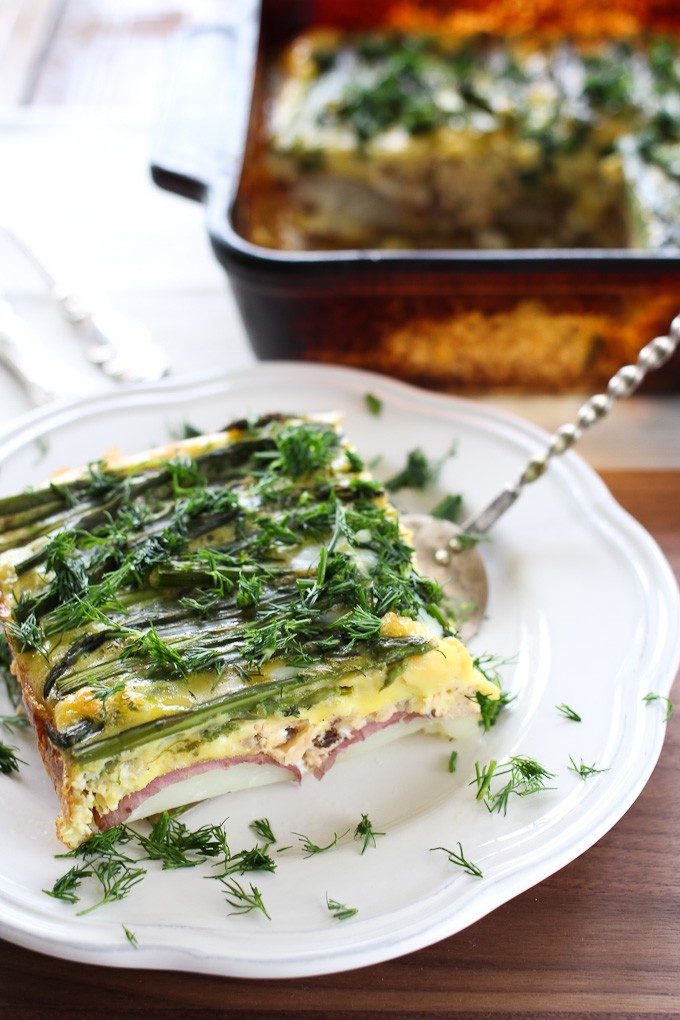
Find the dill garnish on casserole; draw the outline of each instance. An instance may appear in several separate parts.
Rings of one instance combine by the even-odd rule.
[[[481,31],[461,37],[443,31],[401,32],[385,28],[362,33],[316,28],[294,39],[271,70],[262,128],[262,158],[248,191],[246,236],[263,246],[287,249],[374,247],[397,248],[666,248],[680,245],[680,48],[677,37],[646,33],[639,36],[579,38],[531,33],[494,36],[484,29],[494,11],[479,13]]]
[[[71,847],[116,824],[233,789],[311,773],[320,778],[341,751],[391,726],[390,734],[421,727],[444,731],[457,716],[480,717],[480,705],[498,698],[498,688],[474,663],[447,620],[443,590],[414,569],[413,552],[382,487],[372,479],[333,416],[301,417],[273,415],[233,424],[221,433],[189,438],[131,459],[94,463],[42,487],[0,500],[0,612],[29,716],[35,727],[42,756],[60,799],[57,835]]]

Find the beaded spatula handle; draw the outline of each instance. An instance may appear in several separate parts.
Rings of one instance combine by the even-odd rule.
[[[636,363],[625,366],[618,370],[609,381],[606,392],[592,396],[579,409],[575,422],[561,426],[552,435],[544,452],[533,455],[516,482],[509,485],[482,510],[474,515],[460,527],[463,532],[485,534],[504,512],[515,502],[525,485],[541,477],[546,470],[552,458],[560,455],[572,447],[580,438],[584,432],[607,415],[616,401],[630,396],[637,390],[648,373],[658,370],[671,358],[680,343],[680,313],[671,322],[667,335],[656,337],[641,349]],[[454,538],[450,547],[454,549],[458,546]]]

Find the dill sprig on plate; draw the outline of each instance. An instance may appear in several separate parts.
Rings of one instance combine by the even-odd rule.
[[[674,705],[671,699],[653,692],[648,692],[642,699],[642,701],[648,703],[655,702],[659,702],[665,705],[666,712],[665,710],[664,720],[665,722],[670,721],[674,713]]]
[[[361,818],[354,831],[354,839],[361,841],[361,855],[365,852],[368,847],[376,847],[376,837],[385,835],[385,832],[375,830],[370,820],[367,815],[362,813]]]
[[[292,834],[297,836],[307,857],[313,856],[327,851],[335,847],[338,843],[350,830],[348,829],[339,834],[334,832],[332,839],[327,844],[321,845],[313,843],[311,839],[306,835],[295,832]]]
[[[566,719],[577,722],[581,722],[582,718],[575,710],[565,703],[563,703],[556,706],[558,712]]]
[[[483,877],[483,873],[479,866],[467,859],[463,850],[462,844],[458,841],[457,850],[452,850],[443,846],[430,848],[434,852],[439,851],[443,852],[447,855],[450,862],[462,868],[466,874],[476,877]]]
[[[607,768],[603,769],[597,767],[595,763],[587,765],[581,757],[578,765],[572,756],[569,756],[570,765],[569,770],[577,774],[581,779],[585,780],[599,774],[609,771]]]
[[[556,777],[532,757],[519,755],[510,757],[507,762],[499,763],[494,759],[485,765],[475,762],[475,778],[471,785],[476,785],[476,799],[482,801],[490,812],[496,812],[506,814],[510,797],[514,795],[521,797],[552,789],[546,782]],[[492,783],[500,779],[506,779],[502,786],[492,789]]]
[[[234,879],[221,878],[225,889],[225,901],[234,908],[230,913],[238,915],[247,914],[254,910],[260,911],[267,919],[272,920],[266,908],[260,890],[250,882],[248,892],[239,882]]]
[[[358,908],[349,907],[342,903],[331,898],[326,893],[326,904],[329,911],[336,920],[342,921],[347,920],[354,916],[358,913]]]
[[[18,757],[17,748],[0,741],[0,774],[8,776],[19,771],[20,764],[26,764],[23,760]]]

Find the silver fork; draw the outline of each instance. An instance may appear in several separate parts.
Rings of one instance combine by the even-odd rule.
[[[149,330],[139,322],[114,310],[103,301],[90,302],[84,296],[67,287],[52,273],[29,245],[9,227],[3,227],[4,234],[24,255],[45,282],[64,319],[71,324],[84,347],[86,357],[109,377],[123,383],[156,381],[168,373],[169,365],[165,351],[152,337]]]

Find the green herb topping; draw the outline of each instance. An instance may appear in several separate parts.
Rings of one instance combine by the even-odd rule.
[[[319,419],[272,416],[233,424],[224,444],[189,444],[180,456],[117,469],[98,462],[67,483],[0,500],[0,530],[5,548],[17,549],[15,599],[5,632],[17,652],[39,654],[48,664],[42,696],[54,704],[87,690],[101,709],[60,731],[48,726],[50,740],[82,764],[102,760],[159,738],[205,730],[226,732],[233,720],[272,714],[289,715],[339,690],[340,679],[357,669],[382,668],[388,683],[412,656],[429,652],[434,643],[417,635],[391,638],[382,634],[382,618],[390,612],[416,619],[428,613],[450,634],[442,588],[413,571],[412,553],[378,484],[363,477],[363,464],[332,423]],[[139,692],[149,698],[170,686],[187,696],[188,707],[140,720],[129,708]],[[411,484],[423,484],[438,471],[417,455]],[[268,674],[269,665],[284,668],[286,675]]]

